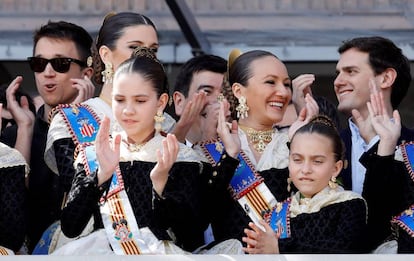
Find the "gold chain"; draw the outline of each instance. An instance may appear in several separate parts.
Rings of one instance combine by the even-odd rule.
[[[145,143],[139,144],[133,143],[129,143],[128,146],[128,150],[131,152],[138,152],[145,146],[146,142]]]
[[[252,128],[242,126],[238,125],[247,135],[250,141],[253,145],[257,152],[262,153],[265,149],[268,143],[271,142],[273,133],[273,129],[265,130],[263,131],[255,130]]]

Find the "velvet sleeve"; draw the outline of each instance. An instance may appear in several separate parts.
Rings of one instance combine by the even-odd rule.
[[[66,204],[62,211],[61,224],[62,231],[67,237],[72,238],[80,235],[86,226],[92,215],[98,211],[99,205],[98,206],[99,200],[103,194],[109,187],[109,181],[98,187],[97,172],[87,175],[83,164],[79,164],[73,182]]]
[[[391,235],[391,228],[390,221],[393,216],[397,215],[407,208],[413,202],[412,182],[403,162],[394,159],[394,155],[386,156],[379,156],[374,153],[365,153],[360,160],[362,164],[366,167],[366,173],[363,191],[363,196],[366,200],[368,207],[368,231],[370,235],[369,239],[371,248],[375,248]]]
[[[24,240],[26,229],[26,201],[25,178],[25,165],[1,168],[0,169],[0,245],[16,251],[22,246]]]
[[[74,167],[74,160],[75,144],[71,138],[65,138],[57,140],[53,143],[53,148],[54,150],[57,167],[59,174],[59,179],[60,185],[64,193],[70,191],[72,182],[74,175],[76,171]]]
[[[209,203],[208,186],[214,186],[217,179],[222,183],[221,178],[227,175],[233,173],[238,164],[237,160],[230,157],[226,154],[223,154],[220,163],[213,167],[207,163],[181,162],[174,165],[170,172],[168,180],[162,195],[160,198],[154,191],[154,209],[156,216],[165,227],[171,227],[179,242],[185,250],[191,251],[204,244],[203,234],[210,221],[209,216]]]

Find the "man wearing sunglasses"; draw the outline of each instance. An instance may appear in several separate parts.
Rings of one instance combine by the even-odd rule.
[[[93,96],[95,88],[90,79],[94,71],[87,62],[91,57],[91,47],[93,40],[86,30],[74,24],[62,21],[58,22],[49,22],[34,33],[34,43],[33,56],[28,58],[29,65],[34,73],[37,90],[44,101],[44,105],[39,108],[33,125],[33,137],[31,142],[30,163],[30,168],[28,196],[28,249],[30,253],[41,237],[43,232],[55,221],[59,219],[63,200],[63,192],[59,182],[59,177],[48,168],[44,160],[44,153],[49,125],[48,117],[53,108],[60,104],[79,103]],[[23,79],[19,76],[8,86],[17,89]]]

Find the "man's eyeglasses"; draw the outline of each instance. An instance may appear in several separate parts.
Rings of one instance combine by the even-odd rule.
[[[53,69],[57,72],[61,73],[65,73],[69,71],[72,62],[77,64],[81,66],[82,67],[86,67],[86,63],[82,61],[76,59],[63,57],[55,58],[51,59],[47,59],[39,57],[28,57],[28,60],[31,70],[39,73],[44,71],[48,63],[50,63]]]

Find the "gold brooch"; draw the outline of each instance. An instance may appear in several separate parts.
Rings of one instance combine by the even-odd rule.
[[[215,143],[215,147],[216,151],[220,152],[218,153],[223,153],[223,151],[224,149],[222,144],[218,141],[216,142]]]

